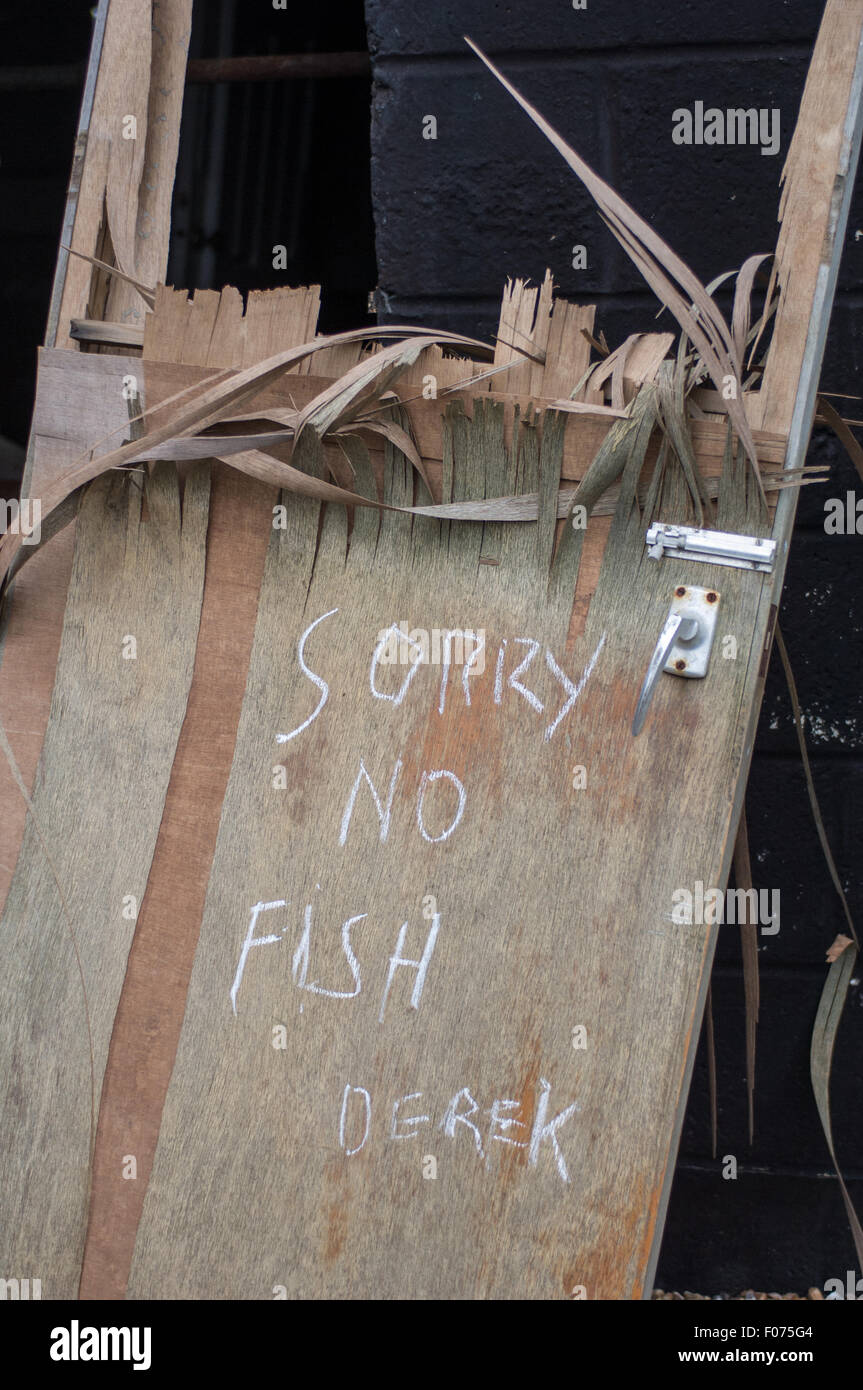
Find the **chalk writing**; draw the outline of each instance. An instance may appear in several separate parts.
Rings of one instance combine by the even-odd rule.
[[[546,649],[546,663],[550,670],[563,686],[568,695],[568,699],[559,712],[552,724],[544,732],[544,741],[550,740],[559,725],[572,708],[585,686],[595,666],[606,639],[607,634],[603,633],[595,650],[588,663],[578,683],[573,684],[556,662],[550,650]]]
[[[371,694],[376,698],[391,701],[396,707],[401,704],[416,673],[425,660],[425,653],[422,644],[406,634],[402,633],[400,628],[396,623],[382,633],[373,653],[369,678]],[[415,655],[399,691],[393,694],[377,690],[376,673],[378,665],[383,661],[388,660],[390,639],[401,636],[405,642]]]
[[[348,1083],[344,1089],[341,1107],[339,1125],[339,1144],[345,1150],[346,1156],[350,1157],[361,1151],[368,1138],[371,1119],[371,1098],[368,1091],[361,1087],[353,1087]],[[363,1135],[358,1145],[352,1148],[347,1148],[345,1137],[349,1102],[352,1095],[362,1096],[364,1105],[364,1128]]]
[[[417,794],[416,819],[421,836],[429,843],[441,843],[448,839],[460,823],[464,814],[467,798],[465,787],[455,773],[445,768],[422,772]],[[368,785],[380,825],[379,840],[385,844],[389,835],[394,796],[398,780],[403,764],[402,758],[398,756],[390,780],[385,803],[381,798],[361,757],[359,771],[352,786],[340,825],[338,840],[340,845],[345,846],[359,792],[364,782]],[[450,823],[437,835],[430,834],[426,826],[424,816],[424,804],[428,786],[442,779],[447,779],[454,787],[457,793],[458,803]]]
[[[388,838],[393,800],[397,782],[403,761],[398,757],[391,778],[385,806],[383,806],[362,759],[360,759],[360,769],[351,791],[341,824],[339,836],[339,844],[344,845],[347,839],[348,831],[358,793],[364,779],[368,783],[381,826],[380,833],[381,843],[385,843]]]
[[[405,630],[406,625],[394,623],[377,632],[373,645],[368,678],[371,697],[399,707],[403,704],[421,667],[430,665],[424,642]],[[493,699],[495,705],[502,705],[505,690],[512,690],[539,716],[546,712],[546,703],[522,679],[535,662],[543,644],[529,636],[500,639],[495,663]],[[485,630],[442,629],[441,672],[437,700],[437,714],[443,716],[447,707],[447,696],[454,649],[457,657],[463,657],[461,683],[465,707],[472,705],[471,686],[480,680],[485,671]],[[545,667],[564,693],[564,700],[553,720],[544,731],[544,740],[549,741],[575,705],[594,669],[606,640],[604,632],[577,681],[567,675],[549,648],[545,648]],[[297,653],[300,670],[321,693],[314,712],[289,733],[276,733],[277,742],[286,743],[299,736],[315,722],[328,702],[330,686],[327,680],[310,669],[305,660],[306,642],[318,625],[340,611],[335,608],[323,614],[307,627],[299,639]],[[406,673],[397,690],[381,690],[378,677],[381,666],[392,664],[394,649],[402,650],[408,648],[410,659]],[[525,648],[526,652],[507,676],[505,670],[509,642]]]
[[[315,710],[307,719],[291,732],[287,734],[276,734],[276,742],[285,743],[300,735],[318,717],[327,701],[329,693],[329,687],[326,681],[311,671],[305,663],[304,656],[305,643],[312,632],[321,622],[337,613],[339,609],[332,609],[317,619],[303,632],[298,645],[298,659],[301,670],[321,692],[321,697]]]
[[[410,1001],[411,1008],[418,1009],[431,957],[436,941],[440,925],[440,915],[435,913],[427,937],[423,953],[419,961],[407,958],[402,955],[406,935],[409,923],[405,922],[400,929],[394,953],[389,958],[387,974],[379,1015],[379,1022],[383,1022],[390,989],[396,970],[400,967],[409,967],[418,970]]]
[[[530,648],[527,656],[510,675],[507,682],[508,687],[516,691],[526,699],[531,706],[539,713],[543,712],[544,707],[536,695],[528,689],[519,681],[518,677],[525,672],[533,660],[540,647],[540,643],[531,638],[515,638],[514,641]]]
[[[500,1142],[526,1151],[528,1168],[537,1169],[543,1159],[553,1162],[560,1180],[569,1184],[570,1174],[560,1141],[562,1130],[581,1109],[581,1103],[575,1100],[551,1116],[551,1084],[541,1076],[535,1098],[532,1123],[518,1118],[523,1102],[508,1098],[495,1098],[485,1111],[468,1086],[461,1087],[444,1103],[437,1127],[446,1138],[458,1144],[460,1136],[467,1140],[479,1159],[488,1164],[491,1142]],[[340,1146],[349,1158],[365,1149],[373,1133],[373,1105],[371,1093],[364,1087],[347,1083],[342,1094],[338,1129]],[[386,1108],[389,1118],[386,1136],[387,1141],[403,1141],[419,1138],[421,1126],[434,1126],[434,1114],[416,1113],[421,1109],[432,1109],[426,1101],[422,1107],[411,1104],[423,1100],[423,1091],[414,1091],[397,1097]],[[352,1097],[362,1097],[362,1135],[358,1143],[355,1123],[350,1147],[346,1138],[348,1109]],[[509,1130],[521,1130],[528,1136],[523,1139],[513,1138]],[[400,1113],[410,1104],[409,1114]]]
[[[464,786],[458,777],[452,772],[444,769],[430,772],[423,772],[417,802],[417,824],[424,839],[430,843],[440,843],[448,839],[459,824],[463,816],[466,802],[466,794]],[[449,779],[456,788],[458,795],[458,806],[450,825],[438,835],[432,836],[426,830],[423,817],[423,804],[427,786],[442,778]]]
[[[367,920],[367,912],[351,915],[342,922],[340,930],[341,950],[354,987],[349,989],[326,986],[313,979],[309,981],[312,946],[313,905],[309,903],[303,909],[301,935],[292,955],[290,974],[293,985],[297,990],[332,999],[343,1000],[355,999],[361,994],[363,986],[360,962],[355,952],[351,934],[356,924]],[[383,1024],[395,974],[401,967],[416,971],[409,1002],[410,1009],[419,1010],[431,961],[441,924],[441,914],[435,911],[425,937],[425,942],[419,960],[405,955],[405,944],[410,922],[405,920],[399,929],[394,948],[388,959],[379,1008],[378,1021]],[[290,907],[289,900],[258,901],[251,907],[248,927],[243,940],[230,994],[233,1015],[238,1016],[238,998],[251,952],[265,946],[281,946],[290,929],[290,921],[284,923],[278,932],[257,936],[256,932],[261,914],[278,911]]]

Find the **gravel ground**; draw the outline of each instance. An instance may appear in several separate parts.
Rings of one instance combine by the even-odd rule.
[[[816,1287],[811,1287],[806,1294],[792,1293],[783,1294],[758,1292],[747,1290],[734,1294],[722,1293],[710,1296],[687,1291],[682,1293],[653,1290],[652,1299],[666,1301],[725,1301],[752,1300],[765,1301],[769,1300],[784,1301],[824,1301],[824,1293]]]

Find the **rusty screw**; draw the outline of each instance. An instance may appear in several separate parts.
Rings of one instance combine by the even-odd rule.
[[[679,598],[685,596],[686,592],[687,592],[685,586],[680,586],[675,589],[675,596]]]
[[[680,659],[675,662],[675,669],[678,671],[682,671],[686,669],[687,664],[685,660]]]
[[[706,596],[706,601],[709,603],[713,603],[717,602],[718,598],[718,594],[713,591],[709,591]]]

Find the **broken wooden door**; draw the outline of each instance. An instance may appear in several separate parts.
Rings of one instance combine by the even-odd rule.
[[[423,384],[461,382],[467,369],[429,348],[375,405],[383,433],[353,417],[339,436],[310,426],[295,445],[291,463],[312,480],[331,473],[384,510],[279,491],[273,464],[256,481],[197,462],[182,486],[172,461],[94,484],[82,507],[47,734],[2,924],[4,1029],[12,1058],[6,1085],[4,1267],[40,1269],[45,1296],[225,1298],[322,1297],[638,1297],[649,1291],[715,938],[715,923],[675,918],[677,894],[726,880],[793,512],[793,489],[779,492],[772,573],[649,553],[644,519],[690,523],[685,469],[673,458],[651,494],[658,454],[652,406],[665,352],[619,376],[627,419],[595,398],[576,414],[558,405],[584,377],[586,311],[551,302],[551,285],[506,294],[500,338],[534,349],[502,378],[436,398]],[[746,400],[763,486],[773,494],[770,466],[801,462],[853,161],[860,12],[830,5],[789,166],[779,266],[781,297],[763,387]],[[256,299],[159,291],[137,362],[147,411],[313,337],[316,304],[301,291]],[[677,590],[698,585],[717,597],[717,634],[705,679],[660,678],[641,735],[631,732],[636,699]],[[708,415],[691,433],[719,531],[766,539],[770,524],[722,420]],[[262,421],[327,399],[328,382],[363,357],[339,346],[281,376],[242,408]],[[565,529],[553,561],[567,480],[580,480],[613,430],[623,471],[580,537]],[[118,403],[130,362],[56,349],[44,354],[41,375]],[[492,503],[486,521],[457,512],[476,502]],[[442,498],[456,513],[410,511]],[[520,498],[522,518],[492,505]],[[412,438],[428,481],[417,481]]]

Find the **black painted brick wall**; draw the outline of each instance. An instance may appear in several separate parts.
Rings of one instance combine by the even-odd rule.
[[[779,174],[793,128],[821,8],[814,0],[754,5],[747,0],[705,6],[701,0],[590,0],[581,12],[564,0],[438,0],[365,0],[373,62],[372,167],[381,320],[416,321],[490,337],[496,326],[501,287],[507,275],[541,276],[549,265],[563,294],[598,305],[597,320],[613,346],[629,332],[653,328],[657,304],[601,222],[588,196],[564,163],[462,42],[464,33],[474,38],[589,162],[623,194],[706,280],[775,245]],[[824,951],[843,923],[810,816],[787,695],[777,658],[769,675],[747,800],[755,885],[781,892],[781,932],[760,938],[762,985],[755,1144],[747,1141],[742,973],[737,928],[721,931],[713,987],[718,1055],[720,1162],[711,1158],[705,1051],[699,1049],[657,1280],[658,1285],[714,1293],[747,1287],[802,1291],[855,1266],[853,1249],[808,1082],[809,1039],[824,975]],[[824,498],[863,488],[830,437],[818,431],[809,455],[834,466],[829,486],[803,490],[781,616],[798,681],[825,822],[852,908],[861,902],[863,798],[863,602],[859,579],[863,539],[824,534]],[[826,390],[860,392],[863,276],[863,179],[855,194],[822,382]],[[859,1205],[863,1205],[863,1078],[863,989],[856,987],[841,1027],[833,1082],[834,1136]],[[781,109],[781,149],[774,157],[749,147],[677,146],[671,141],[672,111],[700,99],[708,105]],[[738,1181],[721,1179],[721,1155],[738,1157]],[[587,246],[588,269],[572,270],[571,247]],[[437,140],[421,138],[425,115],[437,117]],[[846,414],[860,416],[863,406],[846,401]]]

